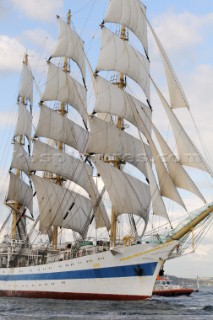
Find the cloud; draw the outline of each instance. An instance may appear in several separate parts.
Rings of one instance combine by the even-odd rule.
[[[54,19],[56,14],[59,14],[64,2],[63,0],[14,0],[10,0],[14,7],[20,11],[26,16],[29,18],[34,20],[49,21]]]
[[[184,53],[184,59],[189,53],[191,57],[196,54],[193,49],[196,45],[202,44],[204,40],[204,34],[207,35],[208,33],[208,28],[213,27],[213,12],[206,15],[199,15],[191,14],[187,12],[179,14],[172,12],[167,12],[167,13],[157,17],[153,20],[153,24],[156,32],[163,44],[166,48],[168,52],[176,56]]]
[[[17,39],[2,35],[1,37],[0,35],[0,70],[3,71],[19,71],[21,70],[22,62],[22,57],[23,57],[26,50],[23,46]]]

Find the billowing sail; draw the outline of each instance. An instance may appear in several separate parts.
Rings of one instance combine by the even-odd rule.
[[[156,85],[153,80],[153,83],[161,101],[164,108],[167,114],[169,120],[172,127],[176,142],[178,152],[180,161],[181,161],[181,164],[187,166],[192,167],[206,171],[211,174],[211,172],[206,162],[196,147],[187,134],[179,121],[173,111],[170,107],[160,91]]]
[[[124,41],[114,34],[109,30],[103,27],[102,30],[102,46],[96,70],[99,71],[103,70],[108,71],[115,71],[120,72],[128,76],[138,83],[144,91],[146,96],[149,101],[150,99],[150,91],[149,68],[149,62],[146,57],[137,51],[130,45],[125,41]]]
[[[26,136],[28,139],[29,140],[31,139],[32,121],[32,117],[30,113],[27,109],[25,105],[20,102],[19,101],[18,108],[18,117],[15,132],[15,137],[20,136]]]
[[[84,43],[74,30],[58,16],[57,15],[59,26],[59,35],[57,45],[54,51],[51,56],[52,57],[66,57],[71,59],[76,62],[80,69],[83,77],[84,79],[86,78],[85,63],[85,56],[83,46],[84,48]]]
[[[47,64],[49,65],[48,72],[47,80],[45,89],[41,99],[43,101],[53,101],[55,100],[66,103],[74,107],[81,115],[85,122],[87,121],[86,102],[86,96],[87,92],[85,87],[72,77],[66,72],[61,69],[50,62]]]
[[[25,63],[23,63],[22,78],[21,82],[21,86],[19,90],[19,97],[27,98],[32,106],[33,102],[33,76],[29,66]]]
[[[155,39],[161,55],[163,62],[167,79],[168,86],[169,90],[171,106],[173,109],[176,108],[182,108],[184,107],[189,108],[189,104],[187,100],[186,96],[180,83],[176,75],[167,55],[160,41],[151,25],[149,24],[152,32]]]
[[[22,145],[21,145],[16,141],[14,141],[14,147],[12,160],[11,164],[11,168],[17,169],[22,171],[26,174],[30,174],[29,173],[31,169],[31,160],[29,155],[25,150]]]
[[[35,188],[38,201],[40,216],[40,231],[43,233],[47,233],[47,232],[51,226],[55,226],[67,228],[76,231],[83,236],[84,234],[84,228],[89,218],[90,220],[92,209],[92,205],[91,201],[87,198],[75,192],[62,187],[61,186],[42,178],[37,176],[32,176],[32,178]]]
[[[31,214],[33,214],[33,192],[32,188],[16,175],[11,172],[10,173],[10,180],[8,194],[6,200],[6,202],[11,202],[15,201],[20,206],[28,208]]]
[[[201,193],[195,184],[185,170],[168,145],[155,127],[153,125],[153,130],[158,140],[160,146],[163,153],[164,160],[166,164],[171,178],[176,187],[184,189],[193,193],[203,200],[205,203],[205,200]]]
[[[110,223],[107,214],[106,210],[101,200],[99,200],[99,193],[93,179],[93,170],[91,166],[72,156],[66,153],[48,145],[48,144],[36,140],[34,143],[33,154],[31,168],[32,171],[44,171],[52,173],[72,181],[80,186],[87,191],[91,198],[92,203],[94,210],[96,224],[96,228],[106,227],[109,228]]]
[[[86,149],[88,138],[88,131],[87,131],[69,119],[63,116],[58,112],[53,110],[42,104],[40,106],[40,116],[39,120],[38,125],[35,131],[35,137],[44,137],[52,139],[56,141],[59,141],[70,146],[83,153]]]
[[[129,134],[117,128],[112,124],[106,122],[96,117],[93,117],[90,122],[90,128],[91,128],[87,150],[88,153],[104,154],[112,156],[117,157],[123,161],[131,163],[144,173],[147,178],[146,164],[147,158],[151,159],[151,153],[150,149],[148,145],[144,143],[144,146],[146,150],[146,154],[143,154],[143,142]]]
[[[149,186],[137,179],[125,173],[110,165],[96,159],[95,158],[94,162],[103,180],[112,203],[112,206],[115,211],[116,215],[120,215],[124,213],[131,213],[139,216],[143,218],[146,222],[148,221],[150,201],[151,201]]]
[[[131,30],[140,40],[144,47],[146,54],[148,55],[147,29],[146,12],[146,7],[138,0],[133,0],[129,1],[123,0],[111,0],[107,12],[105,16],[104,21],[105,22],[117,23],[123,25]]]
[[[145,125],[149,133],[151,129],[150,122],[147,118],[151,118],[151,109],[146,105],[142,102],[126,92],[120,89],[116,86],[103,78],[97,75],[93,80],[96,96],[95,107],[94,111],[102,113],[109,113],[120,117],[125,119],[137,127],[138,126],[137,121],[137,116],[135,116],[134,110],[137,110]],[[144,115],[143,110],[144,110],[146,117]]]

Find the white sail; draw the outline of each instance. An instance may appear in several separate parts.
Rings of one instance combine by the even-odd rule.
[[[151,197],[151,202],[154,216],[155,215],[157,215],[169,221],[169,219],[167,211],[164,203],[162,199],[161,195],[156,179],[151,166],[149,161],[148,163],[147,161],[147,172],[149,181]]]
[[[144,173],[147,178],[146,163],[148,156],[151,160],[151,156],[152,157],[150,149],[148,145],[144,143],[144,146],[146,150],[146,154],[143,154],[143,145],[142,147],[143,142],[129,134],[117,128],[112,124],[106,122],[96,117],[93,117],[90,122],[90,129],[91,127],[89,138],[87,150],[88,153],[105,154],[117,157],[122,160],[130,163],[135,166]]]
[[[86,104],[87,104],[86,99],[87,92],[85,87],[72,77],[66,72],[61,69],[50,62],[47,64],[49,65],[48,72],[47,80],[45,89],[41,99],[43,101],[53,101],[55,100],[66,103],[74,107],[81,115],[85,122],[87,121],[87,117]]]
[[[32,171],[44,171],[52,173],[72,181],[80,186],[87,191],[91,198],[92,203],[94,210],[96,224],[96,228],[109,227],[110,224],[108,216],[104,206],[101,200],[99,202],[99,193],[93,179],[93,170],[91,166],[72,156],[60,151],[57,149],[48,145],[48,144],[35,140],[34,143],[33,154],[31,168]]]
[[[186,96],[180,83],[171,64],[167,55],[160,41],[151,25],[149,24],[150,28],[156,41],[158,47],[163,61],[164,66],[167,79],[168,86],[170,98],[171,106],[173,109],[176,108],[185,108],[183,107],[189,108],[189,104],[187,100]]]
[[[18,117],[16,126],[15,131],[15,136],[26,136],[28,139],[29,140],[31,139],[32,121],[32,117],[29,111],[27,110],[25,105],[20,102],[19,101],[18,108]]]
[[[167,170],[150,136],[149,141],[149,142],[152,153],[154,160],[155,165],[157,172],[161,195],[174,201],[180,205],[185,209],[186,209],[182,199],[179,194]]]
[[[66,57],[71,59],[76,62],[80,69],[83,77],[84,79],[86,78],[85,61],[85,55],[83,47],[84,47],[84,43],[74,30],[58,16],[57,15],[59,26],[59,35],[57,45],[54,51],[51,56],[52,57]]]
[[[102,46],[96,70],[99,71],[103,70],[108,71],[115,71],[123,73],[131,78],[140,85],[144,92],[148,100],[150,100],[150,91],[149,68],[149,62],[146,57],[137,51],[130,45],[125,41],[121,40],[119,37],[114,34],[109,30],[103,27],[102,30]]]
[[[35,188],[39,206],[40,218],[40,231],[43,233],[47,233],[51,226],[56,226],[71,229],[83,235],[85,225],[90,218],[92,209],[91,201],[87,198],[81,195],[60,186],[47,180],[37,176],[32,176],[32,178]]]
[[[31,169],[31,160],[29,155],[25,150],[22,145],[21,145],[16,141],[14,141],[13,157],[12,158],[11,168],[17,169],[22,171],[26,174],[29,174],[29,172]]]
[[[149,119],[151,119],[151,111],[149,107],[134,97],[123,90],[119,89],[119,88],[103,78],[97,75],[93,80],[96,98],[94,111],[102,113],[109,113],[120,117],[125,119],[137,127],[137,118],[134,111],[136,109],[143,121],[149,133],[151,128]]]
[[[40,106],[40,116],[39,121],[37,127],[35,131],[35,137],[44,137],[52,139],[56,141],[60,141],[74,148],[83,154],[86,149],[88,137],[88,132],[80,126],[63,116],[58,112],[53,110],[42,104]]]
[[[22,75],[21,84],[19,92],[19,96],[25,98],[27,98],[30,102],[31,106],[33,103],[33,76],[31,71],[29,67],[29,66],[24,63],[23,62],[23,66]]]
[[[166,164],[171,178],[176,187],[184,189],[193,193],[203,200],[205,202],[204,198],[195,184],[178,160],[166,142],[155,127],[153,125],[153,130],[159,143],[161,149],[163,153],[164,160]]]
[[[10,177],[9,187],[8,194],[6,199],[6,203],[7,202],[15,201],[16,202],[23,207],[24,207],[28,208],[31,214],[33,214],[33,192],[32,188],[16,175],[11,172],[9,173]]]
[[[138,0],[132,0],[128,1],[124,0],[111,0],[109,6],[108,10],[104,19],[104,23],[105,22],[117,23],[123,25],[131,30],[140,40],[144,47],[146,54],[148,54],[147,28],[146,13],[146,7]]]
[[[179,157],[181,164],[186,166],[193,167],[198,169],[203,170],[211,174],[211,172],[207,164],[198,150],[187,134],[179,121],[160,91],[156,85],[153,80],[153,83],[168,117],[173,130],[176,142]]]
[[[100,175],[103,180],[112,203],[112,206],[117,216],[126,213],[131,213],[139,216],[147,222],[148,221],[149,209],[151,199],[150,195],[149,186],[137,179],[125,173],[110,165],[96,159],[95,158],[94,162]]]
[[[146,166],[146,168],[148,180],[150,185],[150,190],[152,202],[152,207],[154,215],[157,215],[169,220],[168,214],[164,203],[162,199],[160,190],[158,186],[158,184],[152,169],[151,163],[147,157]],[[145,137],[150,141],[151,141],[149,132],[146,130],[143,121],[143,117],[142,119],[138,110],[134,110],[134,116],[136,120],[137,118],[138,129],[139,131],[144,132]],[[146,153],[146,148],[145,150],[144,144],[142,144],[143,148],[143,153]],[[146,117],[146,114],[143,115]],[[151,119],[147,120],[150,121],[150,120]]]

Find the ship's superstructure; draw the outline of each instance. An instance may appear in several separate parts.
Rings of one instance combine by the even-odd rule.
[[[48,60],[48,71],[46,84],[39,105],[40,111],[39,120],[32,134],[33,76],[26,56],[23,65],[23,75],[18,100],[19,113],[14,138],[14,151],[10,171],[10,182],[5,204],[11,208],[12,222],[11,236],[6,236],[0,247],[0,295],[48,298],[83,299],[143,300],[150,297],[157,277],[166,260],[180,255],[189,236],[201,223],[205,223],[212,216],[213,204],[207,204],[203,195],[186,169],[187,166],[205,171],[211,178],[212,174],[208,164],[184,129],[175,113],[175,108],[190,108],[187,99],[161,43],[146,16],[146,8],[140,0],[111,0],[101,26],[102,42],[96,69],[93,71],[85,52],[83,41],[71,25],[71,14],[69,10],[66,23],[58,15],[59,35],[55,49]],[[174,202],[187,211],[185,203],[178,189],[187,190],[206,204],[183,223],[178,225],[174,229],[164,199]],[[163,60],[170,98],[170,103],[165,99],[151,73],[147,33],[149,27]],[[152,113],[155,109],[151,102],[151,84],[157,94],[170,123],[176,144],[177,154],[163,136],[152,119]],[[91,116],[87,111],[87,86],[88,76],[85,69],[88,69],[95,93],[95,105]],[[161,235],[156,231],[150,232],[150,219],[157,216],[165,227]],[[128,81],[133,81],[141,88],[141,100],[128,92]],[[47,243],[41,245],[38,240],[31,244],[31,236],[36,229],[41,237],[46,237]],[[72,239],[62,244],[59,235],[64,230],[72,230]],[[129,37],[129,32],[133,33],[141,47],[141,51],[137,50]],[[71,67],[73,63],[77,66],[81,76],[77,79]],[[26,226],[26,219],[35,220],[29,231]],[[190,161],[185,155],[196,155],[197,161]],[[34,218],[33,207],[38,206],[39,215]],[[118,24],[118,32],[114,33],[110,28]]]

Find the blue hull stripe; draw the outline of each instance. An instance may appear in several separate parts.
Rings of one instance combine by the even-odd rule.
[[[75,279],[79,279],[112,278],[126,277],[143,276],[153,276],[154,272],[158,262],[149,263],[133,265],[114,267],[102,268],[98,268],[82,270],[69,271],[57,272],[46,273],[26,274],[22,274],[0,275],[0,281],[17,281],[48,280],[58,280]]]

